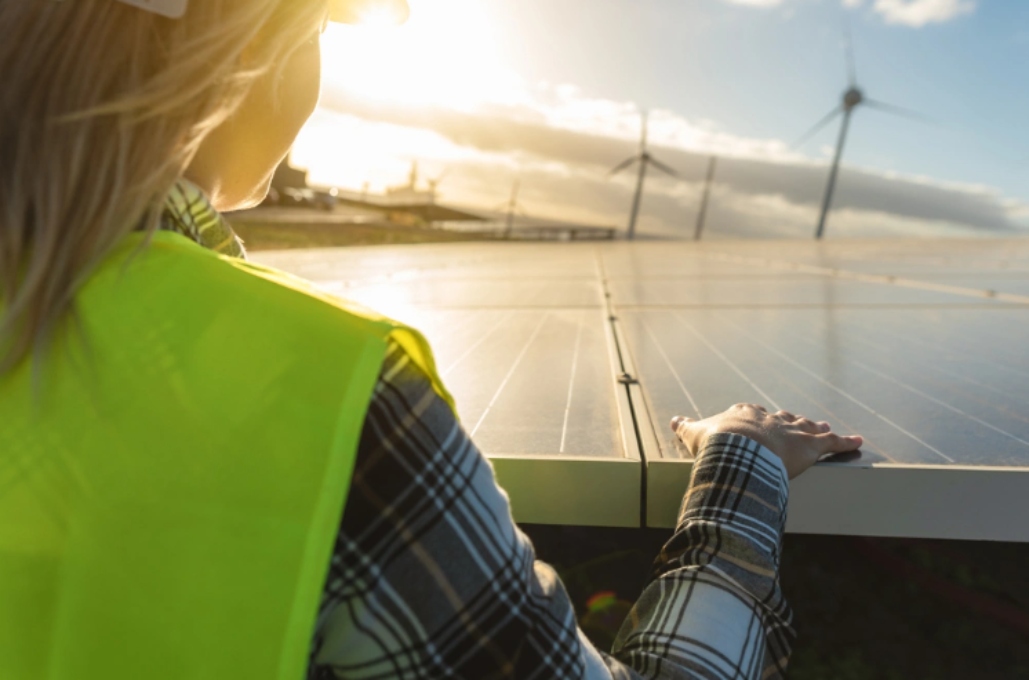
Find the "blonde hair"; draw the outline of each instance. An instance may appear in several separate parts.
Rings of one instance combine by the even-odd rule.
[[[73,309],[76,292],[127,232],[156,229],[166,194],[186,169],[205,136],[234,112],[255,80],[303,43],[328,5],[324,0],[194,0],[183,19],[167,19],[113,0],[0,0],[0,373],[0,377],[29,356],[44,352]]]

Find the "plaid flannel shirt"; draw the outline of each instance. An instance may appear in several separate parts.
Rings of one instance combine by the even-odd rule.
[[[309,670],[310,679],[347,678],[541,678],[776,678],[784,675],[793,636],[790,610],[779,588],[778,566],[789,489],[785,469],[777,456],[747,438],[729,434],[711,437],[697,457],[676,530],[655,561],[654,575],[622,626],[612,650],[597,650],[577,627],[574,609],[554,569],[536,559],[531,543],[513,522],[506,495],[496,484],[492,469],[424,375],[397,345],[391,343],[366,417],[347,504],[342,518],[316,624]],[[196,202],[197,193],[164,224],[206,245],[226,248],[239,242],[220,230],[229,227],[206,202]],[[218,228],[198,229],[195,224],[216,224]]]

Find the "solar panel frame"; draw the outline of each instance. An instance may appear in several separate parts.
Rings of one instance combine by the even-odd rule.
[[[941,465],[865,459],[843,463],[822,462],[791,482],[788,532],[801,533],[984,540],[1029,541],[1029,523],[1022,521],[1029,513],[1029,468],[1018,465]],[[845,315],[902,314],[909,317],[915,310],[931,310],[932,315],[963,314],[1008,321],[1004,311],[1015,310],[1029,317],[1029,309],[1019,300],[986,296],[978,285],[991,271],[964,273],[957,290],[948,290],[931,271],[910,273],[911,281],[899,281],[900,288],[929,290],[942,296],[930,304],[802,304],[792,301],[760,300],[744,305],[708,300],[680,300],[678,304],[654,304],[652,300],[614,296],[613,302],[624,343],[635,361],[654,362],[654,355],[668,352],[645,347],[639,328],[628,333],[639,314],[660,318],[671,315],[734,314],[739,317],[774,309],[776,315],[825,314],[827,309]],[[654,376],[644,368],[637,376],[644,388],[633,394],[633,412],[651,425],[640,429],[646,467],[646,526],[664,528],[674,527],[693,464],[681,442],[673,448],[668,441],[676,439],[668,426],[669,414],[653,404]],[[814,274],[825,279],[863,279],[871,285],[898,286],[898,277],[877,272],[867,275],[817,263],[806,268],[801,259],[796,268],[785,262],[777,268],[783,278],[817,284],[814,280],[797,274]],[[760,283],[762,274],[753,270],[740,277],[739,265],[752,257],[712,253],[733,263],[735,274],[706,278],[713,286],[726,278]],[[733,376],[735,354],[717,367],[726,380],[742,384],[749,376]],[[680,286],[684,277],[665,276],[649,276],[648,282]],[[742,396],[732,401],[764,401],[768,394]],[[666,371],[689,368],[667,357]],[[694,415],[682,394],[682,415]],[[892,376],[882,373],[876,380],[887,385]],[[946,414],[942,402],[932,407]],[[1022,273],[1009,277],[1018,281]],[[1003,329],[1011,333],[1012,323]]]
[[[1029,320],[1029,299],[1021,287],[1029,278],[1029,240],[964,242],[760,242],[564,244],[478,244],[376,248],[261,254],[259,259],[307,277],[334,292],[379,306],[369,291],[397,292],[398,308],[485,314],[498,309],[558,314],[587,309],[601,320],[606,344],[606,384],[593,398],[610,399],[618,417],[614,457],[487,451],[501,485],[509,492],[515,517],[520,522],[604,526],[673,527],[692,469],[692,461],[677,447],[656,394],[675,391],[670,365],[684,371],[689,362],[648,349],[634,323],[649,314],[679,317],[694,324],[707,313],[756,333],[744,320],[769,315],[815,328],[819,314],[841,314],[836,342],[851,361],[847,371],[864,371],[869,384],[905,392],[913,401],[935,381],[956,380],[971,396],[1010,395],[1016,404],[1029,368],[1008,337],[1020,333],[1023,310]],[[820,463],[792,483],[788,532],[1028,541],[1029,465],[951,463],[932,464],[928,453],[888,460],[900,450],[885,446],[880,456],[870,446],[863,460]],[[691,377],[699,383],[727,383],[724,408],[737,401],[760,400],[767,378],[745,379],[757,359],[730,344],[722,346],[703,333],[692,339],[696,351],[708,352],[712,364]],[[919,414],[946,415],[948,404],[980,420],[976,436],[989,446],[988,425],[1029,441],[1029,433],[977,410],[951,392],[919,405]],[[881,319],[906,319],[909,325],[930,317],[938,320],[939,347],[916,335],[903,339],[907,327],[885,328]],[[903,386],[905,378],[904,357],[934,358],[933,378]],[[765,344],[786,358],[770,375],[782,377],[798,361],[776,343],[787,335],[772,333]],[[875,418],[904,418],[869,406],[860,427],[876,439]],[[802,404],[802,393],[824,375],[800,377],[792,401]],[[822,340],[813,335],[793,342],[816,357]],[[437,348],[453,341],[453,328],[435,338]],[[886,347],[896,363],[887,366],[876,358]],[[952,332],[963,325],[985,329],[977,334]],[[970,357],[966,365],[943,360],[953,355]],[[770,388],[765,396],[793,402]],[[930,440],[945,432],[936,425]]]

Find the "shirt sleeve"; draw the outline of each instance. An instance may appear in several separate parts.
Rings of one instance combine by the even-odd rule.
[[[794,636],[791,611],[782,593],[778,576],[788,493],[788,477],[781,459],[749,438],[730,434],[712,435],[695,461],[690,486],[685,497],[674,534],[655,561],[654,579],[645,589],[615,640],[613,654],[647,678],[777,678],[784,677]]]
[[[597,650],[577,627],[573,605],[553,568],[536,560],[532,544],[513,522],[506,494],[497,486],[488,460],[479,452],[426,377],[398,346],[391,344],[364,425],[354,475],[325,586],[313,642],[309,678],[587,678],[592,679],[764,677],[768,657],[784,665],[788,648],[775,645],[788,634],[788,610],[778,594],[777,569],[781,523],[759,528],[772,516],[784,517],[785,492],[769,454],[743,437],[708,446],[698,459],[678,530],[657,559],[655,576],[624,625],[611,655]],[[731,478],[707,476],[712,463]]]

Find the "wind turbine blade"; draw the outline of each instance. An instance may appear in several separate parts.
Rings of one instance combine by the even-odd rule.
[[[872,108],[922,122],[932,124],[937,124],[937,121],[929,117],[914,111],[876,100],[870,99],[864,99],[862,103]]]
[[[850,87],[855,87],[857,83],[856,65],[852,37],[849,24],[844,19],[843,27],[845,56],[847,69],[848,81]]]
[[[618,165],[609,172],[609,177],[614,175],[630,166],[638,160],[639,156],[634,156],[627,159]]]
[[[797,148],[806,142],[842,112],[842,107],[836,107],[825,116],[792,145],[791,148]]]
[[[641,137],[640,146],[641,154],[647,148],[649,119],[649,111],[644,110],[642,113],[642,118]]]
[[[679,178],[679,174],[675,170],[651,157],[650,159],[650,163],[660,170],[673,177]]]

